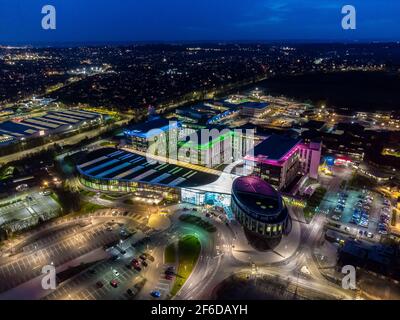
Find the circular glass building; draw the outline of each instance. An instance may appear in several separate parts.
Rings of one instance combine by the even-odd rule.
[[[280,194],[270,185],[259,177],[251,176],[237,178],[234,182],[232,188],[232,199],[231,204],[232,210],[240,224],[249,231],[260,235],[267,238],[276,238],[282,236],[288,228],[289,218],[288,211]]]

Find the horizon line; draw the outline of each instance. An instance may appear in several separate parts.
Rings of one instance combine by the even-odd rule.
[[[353,40],[335,39],[274,39],[270,39],[268,40],[146,40],[98,41],[31,41],[33,42],[17,41],[0,41],[0,47],[57,47],[102,46],[131,45],[172,45],[195,44],[255,44],[253,45],[262,44],[290,44],[366,44],[399,44],[400,40],[386,39],[377,40],[375,39],[357,39]]]

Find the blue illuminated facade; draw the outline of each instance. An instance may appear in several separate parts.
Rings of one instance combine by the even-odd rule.
[[[182,129],[182,125],[179,121],[160,118],[156,118],[152,120],[144,123],[141,123],[125,130],[124,133],[128,146],[129,145],[134,149],[139,151],[146,152],[149,150],[150,145],[157,144],[156,148],[161,153],[166,156],[168,155],[168,145],[173,144],[177,145],[179,131]]]

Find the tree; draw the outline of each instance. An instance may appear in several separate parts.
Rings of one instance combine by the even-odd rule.
[[[66,214],[73,212],[77,212],[80,211],[81,207],[81,202],[79,192],[73,191],[69,189],[65,188],[60,188],[55,190],[55,192],[58,198],[60,204],[63,210],[63,213]]]
[[[2,241],[7,240],[8,236],[7,230],[6,230],[2,227],[0,227],[0,241]]]

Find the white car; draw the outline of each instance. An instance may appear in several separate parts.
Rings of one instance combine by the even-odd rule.
[[[115,269],[113,269],[113,273],[115,277],[117,277],[121,274]]]

